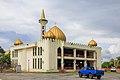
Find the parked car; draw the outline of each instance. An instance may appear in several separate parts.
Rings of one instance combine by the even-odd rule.
[[[91,79],[94,77],[98,77],[96,78],[98,79],[102,78],[100,77],[104,75],[104,70],[95,70],[94,67],[86,67],[86,68],[78,71],[79,75],[79,77],[82,77],[83,75],[86,76]]]
[[[111,72],[116,72],[116,68],[115,67],[111,67]]]

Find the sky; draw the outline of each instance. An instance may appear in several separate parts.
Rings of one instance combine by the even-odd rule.
[[[12,45],[14,44],[15,40],[20,39],[25,43],[33,42],[36,41],[40,40],[40,25],[38,21],[41,17],[41,13],[42,9],[44,9],[46,18],[48,20],[47,29],[47,30],[51,28],[56,24],[65,34],[67,38],[67,41],[71,42],[84,44],[88,45],[88,43],[92,38],[97,42],[98,46],[102,47],[102,62],[107,61],[108,61],[113,58],[114,60],[118,56],[120,56],[120,0],[0,0],[0,46],[2,46],[5,50],[9,50]]]

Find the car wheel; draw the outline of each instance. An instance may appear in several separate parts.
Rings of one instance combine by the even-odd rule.
[[[82,73],[79,73],[79,77],[81,78],[82,77]]]
[[[101,77],[101,75],[99,75],[98,74],[97,79],[100,79]]]
[[[90,72],[89,74],[89,79],[92,79],[93,77],[93,76]]]

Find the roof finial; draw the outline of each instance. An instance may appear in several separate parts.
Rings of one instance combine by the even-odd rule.
[[[42,12],[41,19],[45,19],[44,9],[42,9]]]

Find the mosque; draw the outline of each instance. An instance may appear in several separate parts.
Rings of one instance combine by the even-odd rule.
[[[62,30],[56,26],[54,26],[46,32],[46,25],[48,22],[48,21],[45,17],[44,9],[43,11],[42,9],[41,19],[39,19],[39,23],[41,24],[41,39],[38,41],[33,42],[26,44],[25,44],[19,39],[15,41],[13,47],[12,45],[10,49],[6,54],[9,52],[10,52],[11,60],[11,64],[21,65],[21,71],[26,72],[59,72],[60,70],[64,70],[67,72],[71,71],[75,71],[82,68],[83,67],[87,66],[85,65],[93,66],[98,69],[101,69],[101,47],[98,47],[96,42],[92,39],[88,44],[89,45],[84,45],[84,44],[68,42],[66,41],[66,37]]]

